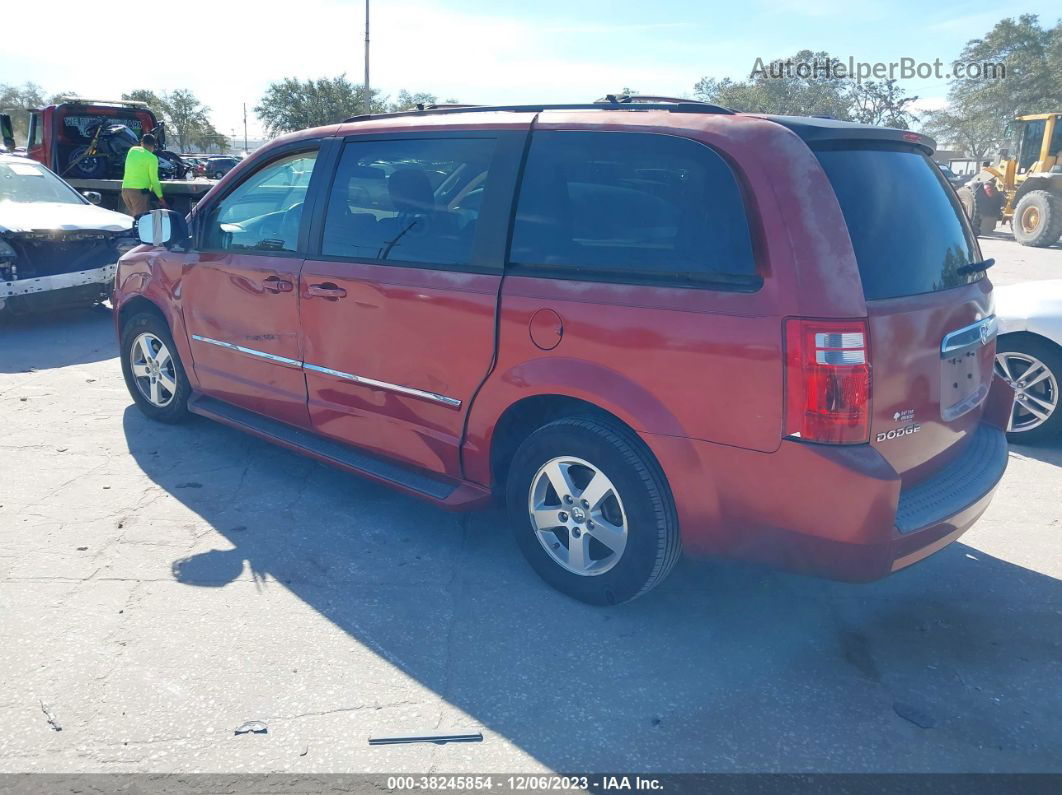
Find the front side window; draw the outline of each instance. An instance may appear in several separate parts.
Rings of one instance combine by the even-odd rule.
[[[345,145],[331,191],[322,239],[322,255],[357,260],[462,266],[470,263],[479,210],[495,146],[494,138],[410,139],[354,141]]]
[[[317,157],[317,152],[302,152],[276,160],[261,168],[209,210],[204,227],[203,246],[206,250],[226,250],[271,253],[279,252],[292,253],[297,252],[299,231],[309,183]]]
[[[510,255],[513,265],[542,267],[569,278],[601,278],[619,281],[661,281],[667,285],[727,282],[753,284],[757,275],[746,211],[736,178],[725,160],[712,149],[689,139],[657,134],[609,132],[549,131],[534,133],[520,191]]]

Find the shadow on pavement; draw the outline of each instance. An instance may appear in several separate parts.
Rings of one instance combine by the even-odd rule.
[[[998,226],[994,231],[987,233],[978,233],[978,237],[994,240],[1016,242],[1012,233],[1011,233],[1009,224]],[[1051,246],[1043,247],[1049,249],[1062,249],[1062,237],[1059,240],[1054,242]]]
[[[1011,452],[1057,466],[1062,466],[1062,439],[1057,439],[1049,442],[1028,443],[1022,444],[1011,442],[1010,447]]]
[[[173,562],[173,577],[189,587],[221,588],[250,569],[262,588],[285,587],[333,624],[476,721],[557,770],[759,771],[1029,771],[1062,769],[1062,582],[956,543],[920,565],[877,583],[857,587],[740,566],[684,561],[660,590],[614,610],[587,607],[555,593],[537,579],[512,543],[500,510],[456,516],[202,419],[180,428],[152,424],[131,406],[123,418],[129,450],[147,476],[212,525],[232,545]],[[380,725],[380,733],[413,733],[420,727]]]
[[[117,356],[117,346],[110,307],[99,305],[89,308],[51,311],[0,319],[0,372],[11,373],[28,372],[96,362]]]

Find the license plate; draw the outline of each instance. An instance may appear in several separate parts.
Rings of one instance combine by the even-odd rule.
[[[992,376],[991,363],[985,355],[985,346],[996,337],[997,325],[994,315],[946,335],[941,346],[941,369],[940,402],[942,420],[952,421],[980,405],[988,393]]]

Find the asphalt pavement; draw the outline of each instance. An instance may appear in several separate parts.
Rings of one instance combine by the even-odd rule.
[[[0,772],[291,772],[746,771],[1062,771],[1062,446],[1013,447],[1006,477],[986,515],[963,539],[918,565],[878,583],[851,586],[730,563],[684,561],[657,592],[618,609],[591,608],[556,594],[537,579],[512,543],[500,511],[453,515],[202,419],[177,428],[150,423],[132,406],[120,374],[109,313],[98,309],[0,326]],[[997,283],[1062,276],[1062,249],[1023,249],[1001,235],[982,241]],[[369,736],[483,731],[483,743],[369,747]],[[249,719],[265,722],[267,733],[234,734]]]

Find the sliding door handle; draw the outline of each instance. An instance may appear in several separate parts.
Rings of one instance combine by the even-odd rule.
[[[329,282],[319,284],[310,284],[307,289],[308,296],[313,297],[319,297],[331,300],[336,300],[343,298],[347,295],[347,291],[343,288]]]

